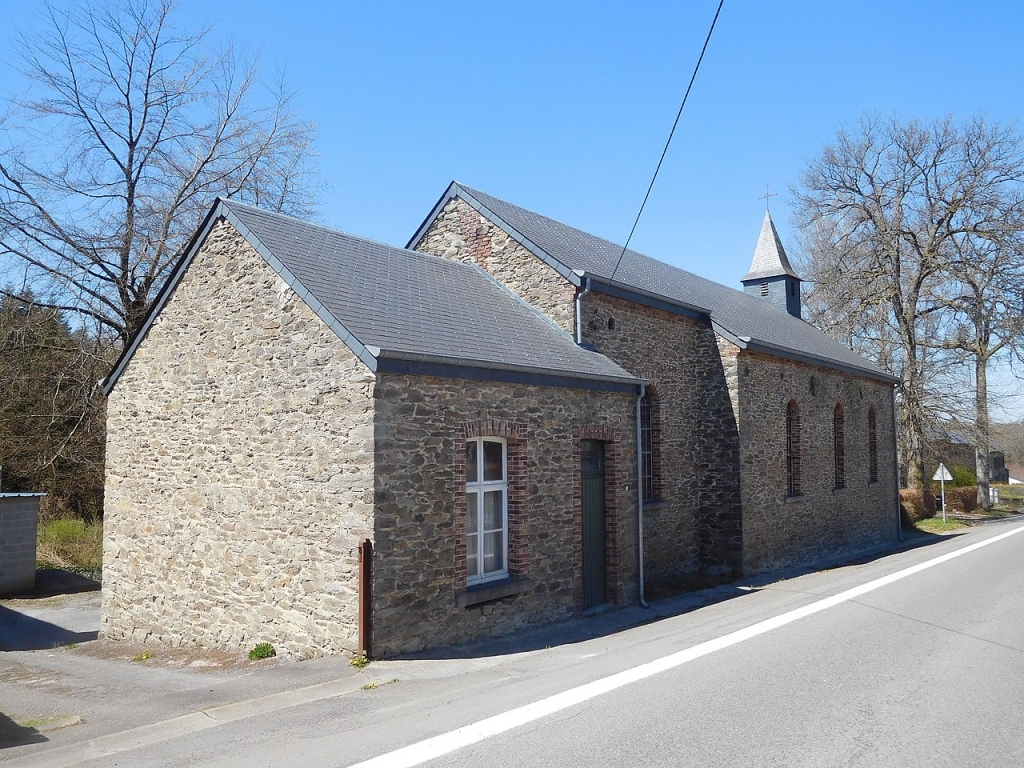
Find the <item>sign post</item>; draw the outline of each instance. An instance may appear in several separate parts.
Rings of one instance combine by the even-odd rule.
[[[946,480],[952,480],[953,477],[941,461],[932,479],[933,480],[939,480],[941,484],[941,497],[943,517],[943,523],[946,524],[946,508],[944,488],[944,484]]]

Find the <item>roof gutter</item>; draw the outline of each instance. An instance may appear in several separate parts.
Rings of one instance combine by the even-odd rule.
[[[884,382],[891,385],[898,383],[898,379],[888,374],[843,363],[834,359],[828,359],[774,345],[749,337],[736,335],[713,320],[711,325],[717,333],[741,349],[765,354],[817,366],[836,370],[849,374]]]
[[[682,314],[707,321],[711,314],[711,310],[700,306],[672,299],[658,293],[642,289],[597,275],[588,275],[587,278],[593,280],[595,290],[613,296]]]
[[[528,374],[533,374],[585,381],[594,381],[635,386],[644,380],[630,375],[617,376],[606,374],[569,371],[563,368],[553,368],[542,366],[529,366],[517,364],[453,357],[408,351],[386,350],[373,346],[367,345],[366,349],[378,361],[387,360],[443,366],[472,368],[483,370],[506,371]],[[378,363],[377,370],[386,371],[387,366]]]

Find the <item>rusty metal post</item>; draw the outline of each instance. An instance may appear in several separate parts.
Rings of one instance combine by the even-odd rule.
[[[359,654],[367,658],[371,657],[371,622],[372,600],[372,563],[373,547],[370,539],[365,539],[358,545],[359,557],[359,573],[358,596],[359,605],[358,614],[358,638]]]

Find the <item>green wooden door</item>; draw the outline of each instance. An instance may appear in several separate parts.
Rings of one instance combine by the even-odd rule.
[[[584,600],[584,609],[606,603],[606,520],[604,486],[604,443],[584,439],[581,443],[582,546],[583,558],[582,569]]]

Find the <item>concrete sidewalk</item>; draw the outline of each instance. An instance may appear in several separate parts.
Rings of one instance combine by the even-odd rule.
[[[247,703],[249,712],[260,708],[254,703],[285,692],[298,692],[336,680],[334,687],[293,695],[291,700],[264,701],[264,711],[358,688],[367,680],[342,657],[298,662],[278,658],[249,663],[243,650],[237,654],[142,647],[96,639],[99,622],[100,592],[95,591],[0,601],[0,731],[0,762],[29,754],[73,744],[238,703]],[[246,708],[233,712],[220,712],[222,717],[242,716]]]

